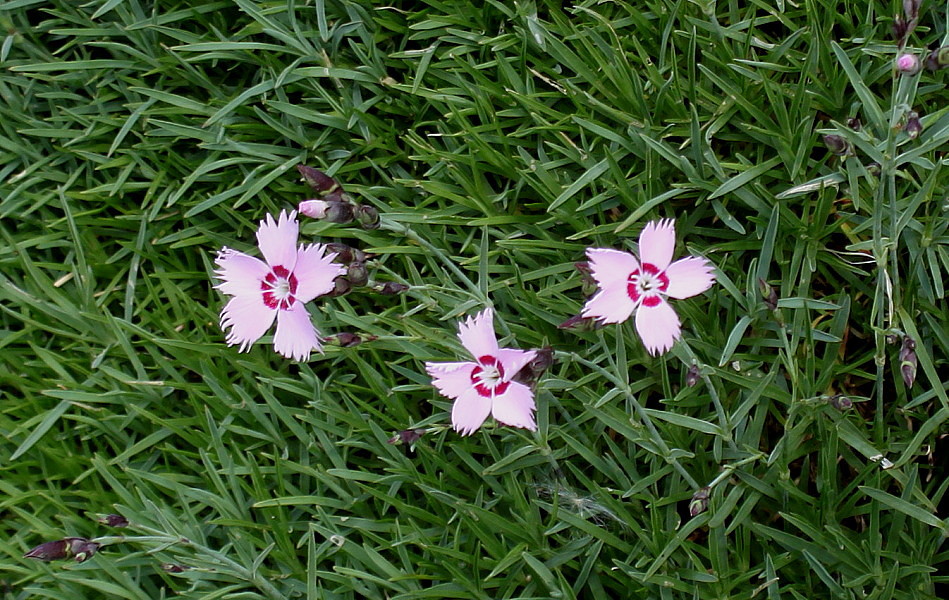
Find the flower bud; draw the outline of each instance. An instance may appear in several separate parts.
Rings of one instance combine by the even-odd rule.
[[[317,191],[322,193],[329,192],[337,188],[342,189],[338,182],[321,171],[317,169],[303,165],[297,165],[297,169],[307,184]]]
[[[707,510],[708,506],[711,488],[707,487],[702,487],[694,494],[689,504],[689,512],[691,517],[695,517]]]
[[[63,539],[44,543],[32,549],[23,558],[31,558],[47,562],[57,560],[72,558],[77,562],[84,562],[94,555],[101,545],[86,538],[78,537],[69,537]]]
[[[896,67],[899,72],[906,75],[912,75],[920,71],[921,65],[919,59],[915,54],[904,53],[898,56],[896,60]]]
[[[833,134],[823,135],[823,140],[827,148],[834,154],[840,156],[846,156],[850,154],[851,147],[849,143],[841,136]]]
[[[857,117],[852,117],[847,119],[847,126],[854,131],[860,131],[862,127],[862,121]]]
[[[363,262],[352,262],[349,266],[347,272],[347,276],[350,282],[354,286],[363,286],[367,284],[369,277],[368,270]]]
[[[298,212],[308,217],[318,219],[322,219],[326,217],[326,213],[328,206],[328,202],[317,199],[311,199],[300,202],[298,206]]]
[[[97,517],[97,521],[102,524],[111,527],[127,527],[129,523],[128,519],[120,515],[114,514],[108,514]]]
[[[685,382],[688,387],[694,387],[699,382],[701,374],[700,370],[698,365],[691,365],[686,374]]]
[[[903,11],[906,21],[912,21],[918,19],[919,11],[922,0],[903,0],[902,3]]]
[[[364,229],[371,230],[379,228],[380,218],[377,209],[369,205],[359,205],[356,209],[356,219]]]
[[[907,116],[907,120],[903,130],[912,140],[918,137],[922,130],[922,126],[919,117],[918,113],[914,111],[910,111]]]
[[[848,397],[843,395],[837,394],[829,399],[829,403],[838,410],[843,411],[849,410],[853,405],[853,401]]]
[[[582,331],[591,331],[595,329],[599,329],[601,325],[595,318],[589,317],[584,317],[580,315],[576,315],[569,318],[557,326],[560,329]]]
[[[351,203],[341,200],[328,201],[325,213],[325,220],[334,223],[344,224],[352,221],[354,217],[354,207]]]
[[[535,357],[530,361],[515,374],[512,380],[532,387],[548,368],[554,364],[554,352],[552,347],[545,347],[540,349],[535,349]]]
[[[385,282],[379,290],[382,295],[396,295],[401,294],[408,290],[410,286],[401,283],[393,282]]]
[[[352,289],[352,285],[346,276],[340,276],[334,278],[334,289],[326,295],[332,297],[339,297],[348,294]]]
[[[774,311],[778,310],[778,303],[779,299],[777,293],[774,288],[763,279],[758,278],[759,290],[764,301],[769,310]]]
[[[162,569],[167,572],[173,574],[179,574],[191,569],[191,567],[184,565],[168,563],[163,563],[161,566]]]
[[[934,50],[926,57],[925,66],[928,70],[933,71],[945,68],[949,65],[949,46],[944,46]]]
[[[905,385],[909,388],[913,387],[917,375],[918,359],[915,352],[916,342],[909,336],[904,336],[899,355],[901,375]]]
[[[893,36],[899,47],[903,46],[910,29],[909,23],[903,18],[898,16],[894,18],[894,20],[892,27]]]
[[[346,332],[341,332],[325,339],[325,341],[336,341],[340,347],[348,348],[356,346],[362,343],[362,338],[357,334]]]
[[[333,242],[326,244],[327,251],[330,253],[334,253],[337,255],[332,260],[341,264],[347,265],[354,260],[354,249],[345,244]]]
[[[401,431],[395,436],[387,440],[387,443],[392,444],[399,444],[412,445],[422,437],[426,433],[426,429],[410,429]]]

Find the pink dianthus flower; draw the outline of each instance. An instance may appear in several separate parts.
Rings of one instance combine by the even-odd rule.
[[[336,253],[327,253],[324,244],[297,245],[299,227],[295,213],[282,211],[276,223],[271,215],[261,222],[256,236],[264,261],[226,247],[217,254],[215,275],[222,281],[216,288],[233,297],[221,311],[221,328],[228,330],[226,340],[228,345],[240,344],[239,352],[245,351],[268,330],[276,319],[277,323],[273,348],[284,357],[305,361],[313,350],[321,351],[320,337],[304,305],[311,300],[334,289],[334,278],[345,272],[344,266],[331,262]]]
[[[490,414],[500,423],[533,431],[536,427],[533,415],[535,408],[533,393],[529,386],[513,380],[514,376],[536,356],[536,352],[507,348],[499,348],[493,325],[493,310],[486,309],[474,317],[470,317],[459,325],[458,336],[462,344],[474,357],[475,361],[446,363],[426,363],[426,371],[433,379],[432,384],[442,395],[455,400],[451,416],[453,428],[463,435],[469,435],[479,428]]]
[[[627,320],[635,312],[635,327],[649,353],[655,355],[668,351],[682,333],[679,318],[666,298],[684,299],[701,293],[709,289],[716,280],[711,265],[705,258],[690,256],[671,263],[675,242],[675,232],[673,219],[649,222],[639,237],[639,259],[631,253],[612,249],[592,248],[586,249],[592,274],[600,289],[584,306],[580,316],[594,318],[603,323],[617,323]]]

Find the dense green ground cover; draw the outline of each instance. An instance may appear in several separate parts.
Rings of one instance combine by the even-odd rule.
[[[565,598],[936,598],[947,582],[946,457],[949,235],[945,149],[949,131],[945,70],[901,77],[894,74],[893,2],[585,1],[566,9],[558,2],[403,2],[337,1],[11,0],[0,3],[0,309],[0,516],[0,586],[4,598],[254,599]],[[385,296],[366,289],[311,305],[324,335],[347,331],[378,338],[293,364],[261,342],[244,355],[227,346],[216,320],[225,298],[212,288],[213,254],[223,245],[254,252],[254,230],[262,217],[293,207],[311,193],[295,172],[300,163],[322,168],[386,218],[378,231],[307,220],[303,238],[347,243],[373,253],[372,278],[411,284],[405,295]],[[646,354],[630,323],[583,331],[558,329],[585,301],[575,266],[588,246],[631,248],[647,220],[676,217],[680,254],[701,254],[716,264],[719,282],[711,291],[675,305],[684,323],[684,340],[659,359]],[[558,360],[537,385],[538,432],[490,426],[466,438],[449,429],[450,402],[433,391],[422,363],[456,359],[458,318],[493,304],[505,343],[522,348],[554,347]],[[39,562],[21,556],[49,539],[125,535],[85,562]],[[946,5],[926,5],[907,45],[917,53],[948,42]],[[917,342],[918,373],[911,389],[901,379],[898,352],[906,334]],[[844,136],[854,150],[846,159],[827,152],[821,134]],[[408,427],[427,431],[412,447],[386,441]],[[99,513],[120,513],[133,523],[122,530],[95,522]],[[922,115],[922,132],[915,140],[903,130],[910,108]],[[689,502],[710,484],[707,510],[692,517]],[[777,308],[764,302],[759,278],[777,292]],[[684,383],[693,364],[702,376],[693,388]]]

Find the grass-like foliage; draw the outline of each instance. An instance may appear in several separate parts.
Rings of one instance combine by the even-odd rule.
[[[946,174],[949,110],[946,69],[898,73],[894,20],[913,1],[553,0],[392,0],[6,0],[0,3],[0,503],[0,589],[4,599],[234,599],[600,598],[919,599],[946,597],[949,380],[949,179]],[[322,334],[358,333],[361,345],[333,343],[301,364],[279,356],[267,336],[244,353],[226,345],[218,320],[226,297],[214,287],[215,253],[224,246],[254,255],[258,222],[315,195],[296,171],[304,163],[330,174],[359,203],[379,210],[380,229],[301,218],[301,242],[343,243],[369,253],[369,285],[307,305]],[[590,247],[632,251],[647,222],[675,218],[678,257],[705,256],[716,268],[714,288],[676,303],[683,339],[660,357],[648,354],[632,324],[557,328],[580,312],[591,291],[575,265]],[[459,321],[490,307],[502,347],[552,350],[556,361],[536,383],[536,432],[488,423],[468,437],[451,430],[451,401],[434,390],[424,363],[469,360],[456,336]],[[940,67],[933,50],[949,43],[946,5],[925,2],[902,50]],[[36,561],[22,556],[40,544],[72,537],[94,540],[42,547],[41,558],[71,545],[83,560]],[[95,521],[109,512],[128,518],[127,528]],[[378,293],[385,281],[408,285],[400,295]]]

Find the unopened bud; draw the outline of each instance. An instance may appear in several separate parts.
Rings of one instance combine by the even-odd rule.
[[[903,130],[912,140],[918,137],[922,130],[922,126],[919,117],[918,113],[914,111],[910,111],[907,116],[907,120]]]
[[[853,401],[849,397],[842,395],[838,394],[830,398],[829,402],[832,406],[838,410],[843,411],[849,410],[853,405]]]
[[[778,303],[779,299],[777,293],[774,288],[763,279],[758,278],[759,290],[764,301],[769,310],[774,311],[778,310]]]
[[[899,355],[901,375],[905,385],[909,388],[913,387],[917,375],[918,359],[915,351],[916,343],[910,336],[904,336]]]
[[[365,265],[365,263],[359,262],[352,262],[349,266],[347,272],[347,276],[350,282],[354,286],[363,286],[367,284],[369,277],[368,270]]]
[[[356,210],[356,218],[362,227],[369,230],[377,229],[379,227],[380,219],[379,213],[375,207],[368,205],[359,205]]]
[[[318,219],[322,219],[326,217],[326,213],[328,206],[328,202],[317,199],[311,199],[300,202],[298,206],[298,212],[308,217]]]
[[[101,545],[86,538],[78,537],[69,537],[63,539],[44,543],[30,550],[24,557],[47,562],[57,560],[72,558],[77,562],[84,562],[94,555]]]
[[[297,169],[307,184],[318,192],[327,193],[337,188],[341,188],[338,182],[321,171],[317,169],[303,165],[297,165]]]
[[[543,374],[554,362],[554,352],[552,347],[545,347],[540,349],[535,349],[535,357],[517,372],[512,379],[518,382],[532,387]]]
[[[823,135],[823,140],[827,148],[834,154],[840,156],[846,156],[850,154],[850,144],[841,136],[833,134]]]
[[[363,339],[360,335],[348,332],[341,332],[331,336],[324,338],[324,341],[338,345],[341,347],[353,347],[362,343]],[[373,335],[371,338],[375,339]]]
[[[601,325],[595,318],[589,317],[584,317],[580,315],[576,315],[569,318],[557,326],[560,329],[582,331],[591,331],[595,329],[599,329]]]
[[[896,60],[896,67],[899,72],[906,75],[912,75],[920,71],[921,65],[919,59],[915,54],[910,54],[906,53],[898,56]]]
[[[351,203],[341,200],[327,201],[327,205],[324,218],[329,222],[343,224],[351,222],[354,217],[354,207]]]
[[[874,161],[866,164],[866,169],[869,174],[875,176],[879,176],[881,172],[881,166],[878,162]]]
[[[427,431],[423,429],[409,429],[401,431],[395,436],[394,436],[386,441],[390,444],[399,444],[412,445],[422,437]]]
[[[909,23],[904,18],[897,16],[894,20],[892,28],[893,36],[899,47],[902,47],[909,32]]]
[[[699,382],[701,375],[698,365],[691,365],[686,374],[685,380],[687,387],[694,387]]]
[[[161,566],[162,569],[167,572],[173,574],[179,574],[191,569],[191,567],[184,565],[168,563],[163,563]]]
[[[339,276],[334,279],[334,289],[326,295],[333,297],[339,297],[348,294],[352,289],[352,285],[346,276]]]
[[[949,46],[944,46],[934,50],[926,57],[925,66],[929,71],[934,71],[949,67]]]
[[[108,514],[106,515],[102,515],[97,518],[97,521],[102,524],[111,527],[127,527],[129,523],[128,519],[120,515],[114,514]]]
[[[345,244],[333,242],[326,244],[327,252],[334,253],[337,255],[333,258],[333,261],[341,264],[347,265],[354,260],[354,249]]]
[[[707,487],[702,487],[694,494],[689,504],[689,512],[691,517],[695,517],[707,510],[708,506],[711,488]]]
[[[401,294],[408,290],[410,286],[401,283],[395,282],[385,282],[378,291],[383,295],[396,295]]]
[[[906,20],[911,21],[917,19],[922,0],[903,0],[902,2],[903,12]]]
[[[854,131],[860,131],[862,127],[862,121],[857,117],[852,117],[847,119],[847,126]]]

